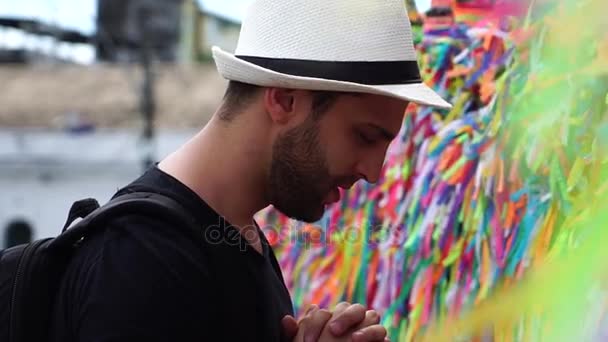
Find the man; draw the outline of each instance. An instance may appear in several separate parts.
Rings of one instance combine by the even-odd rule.
[[[388,145],[398,133],[408,101],[449,108],[448,104],[421,82],[403,0],[256,0],[251,7],[244,21],[235,56],[218,48],[212,49],[220,73],[230,81],[222,105],[201,132],[115,196],[138,191],[159,193],[177,200],[200,225],[202,239],[196,242],[170,222],[134,215],[114,218],[112,226],[87,240],[69,267],[57,298],[52,334],[55,341],[316,341],[384,341],[387,331],[379,324],[379,315],[360,306],[341,303],[331,311],[314,306],[297,322],[273,251],[253,218],[255,213],[269,205],[296,219],[312,222],[321,218],[326,207],[340,199],[340,192],[361,179],[372,183],[378,181]]]

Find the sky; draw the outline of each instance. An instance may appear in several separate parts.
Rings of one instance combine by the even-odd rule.
[[[42,19],[49,22],[60,22],[64,27],[78,29],[86,33],[92,33],[94,29],[94,24],[96,12],[96,0],[0,0],[0,16],[11,16],[28,17]],[[246,6],[250,4],[253,0],[198,0],[203,7],[213,12],[238,20],[243,16]],[[430,0],[416,0],[420,10],[425,11],[430,5]]]
[[[97,0],[0,0],[0,16],[22,17],[36,19],[52,24],[57,24],[63,28],[74,29],[87,34],[93,33],[95,28],[96,6]],[[8,30],[0,28],[0,46],[17,47],[31,44],[43,50],[54,48],[60,54],[69,54],[72,49],[83,60],[77,60],[86,63],[92,61],[94,54],[91,47],[83,46],[69,46],[63,43],[55,47],[49,39],[43,39],[35,41],[31,39],[24,39],[22,35],[14,30]],[[202,7],[211,12],[237,20],[242,18],[246,8],[253,0],[198,0]],[[416,0],[419,10],[424,11],[429,8],[431,0]]]

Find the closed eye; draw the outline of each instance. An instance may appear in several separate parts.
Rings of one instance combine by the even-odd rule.
[[[396,137],[397,133],[392,133],[382,127],[372,123],[368,123],[359,128],[355,129],[359,138],[360,142],[366,145],[375,145],[378,141],[382,140],[390,143]]]
[[[374,145],[376,141],[368,136],[364,133],[360,132],[358,132],[358,136],[360,141],[364,144],[367,145]]]

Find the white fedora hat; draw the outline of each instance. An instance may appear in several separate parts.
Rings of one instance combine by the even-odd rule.
[[[219,72],[225,79],[262,86],[325,91],[356,92],[384,95],[434,107],[447,108],[452,106],[422,82],[413,43],[411,27],[403,0],[256,0],[249,8],[243,21],[237,48],[233,55],[217,47],[211,48]]]

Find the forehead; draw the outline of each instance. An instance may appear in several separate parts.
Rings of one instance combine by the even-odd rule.
[[[405,101],[384,96],[368,94],[347,94],[338,97],[335,103],[330,110],[331,114],[344,123],[351,124],[365,124],[370,123],[378,125],[392,132],[396,132],[400,129],[405,111],[408,103]]]

